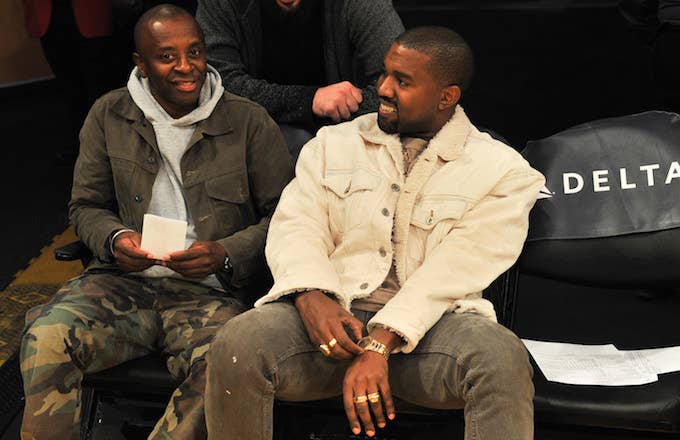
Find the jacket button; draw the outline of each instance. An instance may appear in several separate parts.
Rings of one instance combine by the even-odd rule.
[[[385,257],[387,254],[386,250],[385,249],[381,247],[379,250],[379,254],[381,257]]]
[[[147,163],[152,164],[154,164],[156,161],[155,157],[151,156],[147,158]]]
[[[140,195],[135,195],[134,198],[135,202],[138,202],[139,203],[143,201],[144,200],[142,196]]]
[[[401,191],[400,190],[400,186],[398,184],[394,183],[391,186],[392,191],[397,192]]]
[[[387,208],[383,208],[381,212],[383,216],[389,216],[390,214],[389,210]]]
[[[368,284],[369,283],[365,282],[360,285],[360,289],[364,290],[367,289],[368,285]]]

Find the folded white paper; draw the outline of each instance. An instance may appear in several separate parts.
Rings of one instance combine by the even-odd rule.
[[[156,259],[161,259],[174,252],[185,249],[185,242],[187,226],[187,222],[185,221],[165,218],[151,214],[145,214],[143,221],[142,238],[140,248],[152,254]]]

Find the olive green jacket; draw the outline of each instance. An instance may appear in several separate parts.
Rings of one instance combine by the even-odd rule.
[[[233,266],[230,285],[243,288],[253,278],[267,273],[263,255],[268,225],[282,190],[292,177],[291,160],[284,140],[278,128],[262,107],[244,98],[226,92],[210,116],[199,123],[181,160],[182,179],[187,208],[195,224],[198,240],[216,241],[224,246]],[[69,206],[70,219],[78,236],[97,257],[87,270],[117,269],[108,248],[109,237],[116,231],[125,228],[141,231],[144,214],[147,210],[161,159],[153,128],[133,101],[125,87],[106,94],[94,104],[80,133],[80,153],[75,166],[72,196]],[[222,284],[227,288],[225,274],[216,273]]]

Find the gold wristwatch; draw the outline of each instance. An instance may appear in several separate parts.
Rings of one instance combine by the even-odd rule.
[[[385,359],[389,358],[390,353],[387,348],[386,345],[378,341],[370,336],[365,336],[358,341],[357,344],[358,345],[365,350],[372,351],[382,355]]]

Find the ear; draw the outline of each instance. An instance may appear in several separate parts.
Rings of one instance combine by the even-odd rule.
[[[462,91],[458,85],[450,85],[443,88],[441,94],[439,103],[438,108],[441,112],[455,106],[461,98]]]
[[[139,53],[135,52],[134,52],[132,57],[134,62],[136,66],[139,70],[143,78],[147,78],[147,74],[146,70],[142,57]]]

